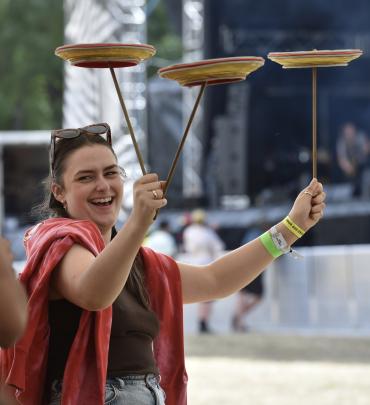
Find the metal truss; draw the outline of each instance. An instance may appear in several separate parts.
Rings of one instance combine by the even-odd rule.
[[[111,125],[114,145],[120,165],[124,167],[129,176],[129,183],[141,173],[140,168],[114,87],[110,73],[108,69],[81,69],[65,64],[65,83],[63,112],[64,118],[64,127],[79,127],[94,122],[107,122]],[[64,0],[65,14],[65,43],[92,43],[97,42],[146,43],[146,29],[145,0]],[[127,69],[116,69],[116,73],[130,116],[138,143],[145,159],[147,155],[146,146],[146,82],[145,67],[143,63]],[[132,206],[132,187],[128,186],[125,190],[125,206]],[[122,219],[126,216],[122,210],[121,215]]]
[[[202,108],[200,106],[193,122],[183,153],[183,193],[184,197],[193,198],[201,197],[203,194],[203,188],[201,175],[203,152],[203,145]],[[204,0],[183,0],[183,36],[184,62],[192,62],[202,59],[204,55],[203,51],[204,45],[204,31],[203,27],[204,15]],[[193,107],[199,88],[194,89],[184,88],[183,93],[183,121],[186,123]]]

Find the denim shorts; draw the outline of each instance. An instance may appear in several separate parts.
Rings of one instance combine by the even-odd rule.
[[[165,405],[165,394],[159,383],[160,378],[153,374],[149,374],[145,375],[136,375],[121,377],[108,378],[106,382],[105,391],[105,399],[104,404],[115,405]],[[60,405],[61,399],[62,383],[59,381],[54,381],[51,388],[50,399],[47,405]]]

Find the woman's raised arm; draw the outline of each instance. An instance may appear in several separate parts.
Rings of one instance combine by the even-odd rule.
[[[280,254],[282,249],[287,250],[283,246],[285,241],[288,248],[306,231],[315,225],[323,215],[325,204],[325,195],[322,184],[314,178],[306,189],[300,191],[287,218],[276,225],[272,236],[271,231],[241,247],[204,266],[195,266],[182,263],[178,263],[182,279],[183,299],[184,303],[201,302],[225,297],[239,290],[254,279]]]

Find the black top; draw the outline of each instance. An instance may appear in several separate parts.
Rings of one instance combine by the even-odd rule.
[[[153,351],[153,341],[159,331],[159,322],[156,314],[152,311],[144,307],[134,295],[125,288],[113,304],[113,318],[108,359],[108,376],[110,377],[134,374],[144,374],[151,373],[158,374],[158,370],[156,366]]]
[[[49,324],[50,328],[49,347],[48,359],[47,384],[51,384],[56,379],[62,379],[68,355],[78,328],[82,309],[66,300],[63,299],[59,300],[49,301]]]
[[[112,326],[108,358],[108,377],[151,373],[158,374],[153,352],[153,340],[159,332],[159,322],[155,313],[144,306],[135,295],[124,288],[119,296],[113,304]],[[49,301],[49,317],[50,333],[47,378],[47,386],[56,379],[62,379],[68,355],[79,325],[82,309],[66,300],[59,300]]]

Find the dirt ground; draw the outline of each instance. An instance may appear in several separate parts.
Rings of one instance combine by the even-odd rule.
[[[280,335],[247,334],[241,335],[206,336],[186,336],[186,361],[189,378],[188,405],[320,405],[370,405],[370,338],[316,337]]]

